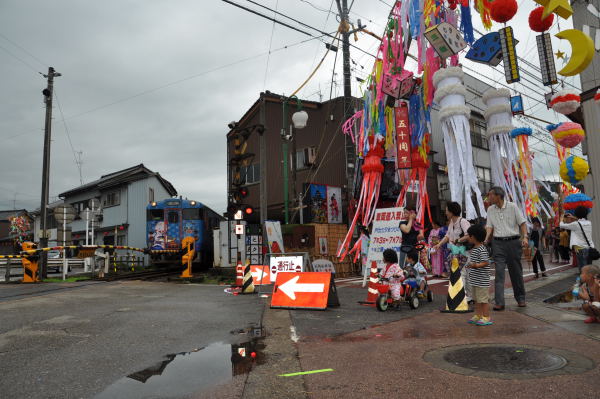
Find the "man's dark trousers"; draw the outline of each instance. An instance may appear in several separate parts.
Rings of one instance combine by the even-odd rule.
[[[492,248],[493,258],[495,262],[495,302],[496,306],[505,306],[504,294],[505,272],[505,268],[508,268],[509,273],[515,298],[518,303],[525,302],[525,290],[521,260],[522,253],[521,240],[517,239],[506,241],[492,239]]]

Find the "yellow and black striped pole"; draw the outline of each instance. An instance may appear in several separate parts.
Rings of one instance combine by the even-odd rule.
[[[255,293],[255,288],[253,282],[252,274],[251,273],[250,260],[247,259],[246,262],[244,272],[243,282],[242,289],[242,294],[248,294]]]
[[[448,313],[465,313],[470,312],[466,298],[466,296],[461,276],[461,271],[459,265],[458,258],[453,256],[451,263],[451,272],[449,280],[448,291],[445,310],[441,310],[441,312]]]

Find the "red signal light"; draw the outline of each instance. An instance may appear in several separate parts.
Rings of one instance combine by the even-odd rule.
[[[247,215],[251,215],[253,212],[253,208],[249,206],[248,206],[244,208],[244,213]]]
[[[239,194],[241,198],[243,198],[247,197],[249,192],[248,189],[249,188],[243,187],[239,189]]]

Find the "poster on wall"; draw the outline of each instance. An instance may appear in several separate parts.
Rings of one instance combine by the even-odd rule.
[[[281,225],[279,221],[265,221],[265,228],[267,233],[268,247],[270,253],[284,253],[283,236],[282,237]]]
[[[341,200],[341,188],[332,186],[326,186],[327,200],[327,223],[342,223]]]
[[[312,184],[312,182],[309,186],[309,211],[310,209],[309,221],[313,223],[327,223],[328,219],[327,214],[328,214],[327,193],[327,185]]]

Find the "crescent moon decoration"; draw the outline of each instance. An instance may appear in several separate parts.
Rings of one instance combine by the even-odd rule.
[[[558,15],[564,19],[568,19],[572,15],[573,11],[571,6],[568,0],[533,0],[537,3],[544,7],[544,11],[542,15],[542,20],[552,13],[554,13]]]
[[[579,74],[589,66],[594,56],[594,44],[591,38],[582,31],[575,29],[569,29],[558,33],[554,36],[560,39],[564,39],[569,41],[572,48],[570,60],[558,73],[563,76],[573,76]]]

